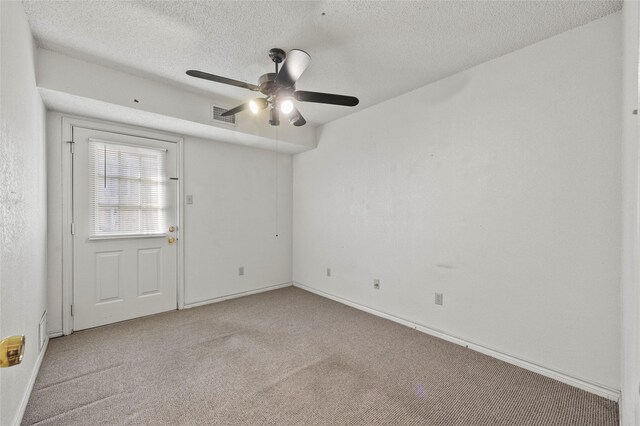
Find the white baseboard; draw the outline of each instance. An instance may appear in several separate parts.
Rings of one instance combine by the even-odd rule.
[[[183,309],[186,309],[206,305],[220,302],[241,297],[264,292],[273,290],[292,286],[294,282],[288,282],[284,283],[260,288],[243,292],[236,293],[202,301],[185,304]]]
[[[51,338],[55,338],[63,336],[63,334],[62,330],[57,330],[59,331],[52,331],[48,332],[48,337]]]
[[[17,413],[13,423],[11,423],[15,426],[19,426],[22,422],[23,417],[33,389],[34,385],[47,349],[49,341],[48,335],[47,337],[37,359],[28,384],[25,394],[24,394]]]
[[[404,319],[348,300],[313,288],[297,282],[293,282],[293,286],[318,295],[366,312],[395,322],[404,325],[422,332],[468,348],[503,361],[542,375],[559,381],[610,400],[618,402],[620,398],[620,391],[609,387],[553,370],[499,351],[466,340],[409,320]]]

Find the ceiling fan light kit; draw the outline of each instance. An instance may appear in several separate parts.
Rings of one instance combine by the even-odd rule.
[[[249,103],[249,107],[251,111],[253,114],[257,114],[259,111],[264,109],[268,107],[268,103],[266,99],[264,98],[258,98],[251,100]],[[225,113],[224,114],[230,115],[232,114]]]
[[[291,113],[293,111],[294,105],[293,107],[293,103],[290,99],[286,99],[280,104],[280,108],[283,113],[287,115]]]
[[[249,108],[253,115],[266,108],[270,108],[269,124],[276,126],[280,125],[279,116],[280,111],[286,115],[290,124],[298,127],[303,125],[307,122],[292,101],[318,103],[353,107],[359,103],[358,98],[352,96],[306,91],[297,91],[295,86],[297,81],[310,64],[310,56],[305,52],[298,49],[292,49],[287,55],[282,49],[274,48],[269,51],[269,56],[275,65],[275,72],[262,75],[256,85],[196,70],[189,70],[185,72],[190,76],[230,85],[262,93],[267,97],[257,98],[226,111],[222,116],[234,115]]]

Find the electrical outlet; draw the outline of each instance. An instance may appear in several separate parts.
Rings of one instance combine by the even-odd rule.
[[[193,195],[187,195],[186,194],[185,199],[186,204],[193,204]]]
[[[245,267],[241,266],[238,268],[238,272],[239,276],[243,276],[245,273],[244,268]]]
[[[326,275],[327,277],[331,277],[331,268],[327,268],[326,271]]]
[[[441,293],[435,293],[435,304],[438,305],[443,305],[443,294]]]
[[[378,290],[379,288],[380,290],[380,280],[378,279],[374,279],[374,283],[373,285],[374,289]]]

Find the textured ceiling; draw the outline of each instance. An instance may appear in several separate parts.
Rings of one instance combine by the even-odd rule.
[[[321,124],[411,90],[617,11],[623,6],[621,1],[538,1],[356,2],[203,2],[171,1],[129,2],[115,1],[57,2],[23,1],[33,33],[39,46],[75,57],[181,86],[188,89],[233,99],[239,103],[255,95],[246,90],[191,78],[183,73],[188,69],[196,69],[252,83],[262,74],[274,70],[267,53],[273,47],[303,49],[311,55],[311,65],[297,83],[298,89],[355,95],[361,99],[357,108],[300,103],[299,108],[311,124]]]

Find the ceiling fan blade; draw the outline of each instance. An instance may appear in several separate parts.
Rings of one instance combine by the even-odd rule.
[[[281,69],[276,77],[275,82],[285,87],[289,87],[293,86],[308,66],[310,62],[310,56],[304,51],[297,49],[292,49],[287,55]]]
[[[241,112],[249,108],[249,103],[245,103],[240,105],[221,114],[219,115],[223,117],[234,115],[237,113]]]
[[[297,91],[293,93],[296,100],[303,102],[311,102],[347,106],[352,107],[358,105],[359,101],[357,97],[342,95],[305,91]]]
[[[212,81],[230,85],[254,91],[259,91],[259,86],[244,82],[220,76],[215,75],[208,73],[196,70],[187,70],[186,74],[193,77],[204,79]]]
[[[306,121],[297,108],[294,107],[290,114],[289,113],[288,119],[290,123],[291,124],[297,127],[298,127],[302,126],[306,124]]]

